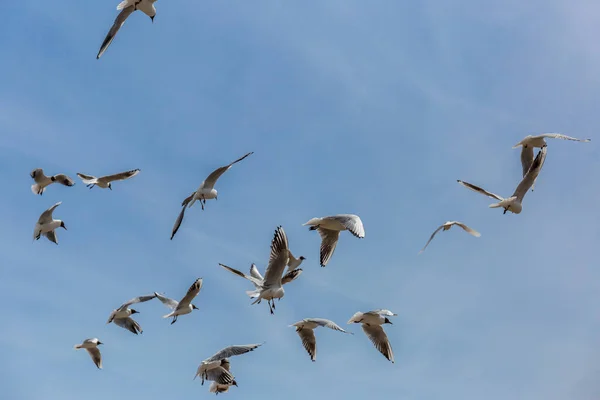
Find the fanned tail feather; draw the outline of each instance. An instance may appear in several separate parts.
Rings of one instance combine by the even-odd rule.
[[[39,188],[41,187],[37,184],[35,184],[31,186],[31,190],[35,195],[42,194],[45,190],[45,188]]]
[[[250,298],[254,298],[258,297],[260,292],[257,290],[252,291],[248,290],[250,291],[246,291],[246,293]]]
[[[168,318],[173,316],[174,314],[174,312],[171,312],[171,313],[164,315],[163,318]]]

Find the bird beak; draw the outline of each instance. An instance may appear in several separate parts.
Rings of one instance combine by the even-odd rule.
[[[67,230],[66,226],[63,225],[62,227],[66,230]]]
[[[154,16],[149,17],[151,18],[153,24]]]
[[[98,345],[104,344],[102,342],[98,341]]]

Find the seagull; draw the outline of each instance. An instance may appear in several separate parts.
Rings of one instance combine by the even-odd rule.
[[[201,377],[203,386],[205,380],[210,380],[222,385],[229,385],[236,384],[233,376],[229,371],[229,363],[228,358],[234,356],[240,355],[252,351],[265,343],[260,344],[238,345],[229,346],[223,349],[218,352],[211,357],[202,361],[198,368],[194,379],[199,376]],[[227,365],[223,364],[224,360]]]
[[[155,296],[164,304],[169,308],[173,310],[172,312],[162,317],[165,318],[173,317],[171,324],[175,323],[179,315],[183,315],[191,313],[193,309],[199,309],[193,304],[190,302],[197,296],[201,289],[203,282],[203,278],[198,278],[190,287],[185,295],[180,302],[174,300],[161,295],[155,292]]]
[[[449,230],[453,225],[457,225],[470,234],[476,237],[480,237],[482,235],[481,234],[473,229],[462,223],[457,221],[447,221],[442,225],[437,228],[433,233],[426,244],[423,248],[419,253],[419,254],[423,252],[428,245],[437,233],[442,229],[445,231]]]
[[[118,308],[112,311],[106,324],[113,322],[117,325],[121,327],[130,331],[135,334],[142,333],[141,327],[136,321],[131,318],[131,314],[140,313],[136,310],[128,308],[131,305],[136,303],[145,302],[155,298],[157,294],[152,294],[154,295],[141,296],[134,298],[123,304]]]
[[[294,257],[292,253],[288,249],[288,254],[289,258],[287,266],[288,266],[288,273],[292,272],[293,271],[299,267],[305,259],[305,257],[301,256],[297,258]]]
[[[348,322],[348,324],[355,323],[362,323],[362,329],[380,353],[385,356],[388,360],[394,363],[394,358],[392,348],[388,338],[382,326],[384,324],[393,324],[387,317],[398,315],[388,310],[380,309],[364,313],[360,312],[355,313]]]
[[[516,188],[512,196],[506,199],[472,184],[457,179],[458,183],[474,191],[495,199],[500,202],[489,205],[490,208],[504,208],[504,215],[508,210],[518,215],[522,210],[522,202],[525,195],[532,186],[540,172],[546,158],[547,146],[543,146],[538,153],[528,172]]]
[[[254,152],[249,152],[240,158],[225,166],[218,168],[209,175],[202,183],[196,191],[192,193],[181,202],[182,209],[176,220],[172,230],[171,241],[182,223],[186,207],[190,207],[198,200],[200,203],[203,211],[207,199],[217,199],[218,193],[214,186],[219,177],[235,164],[241,161],[253,153]]]
[[[108,33],[101,46],[96,58],[99,59],[106,50],[113,40],[115,36],[126,20],[134,11],[139,10],[146,14],[153,21],[156,14],[156,10],[154,6],[155,0],[125,0],[118,4],[117,9],[121,11],[116,18],[113,25]]]
[[[220,367],[222,368],[214,369],[210,370],[207,380],[213,380],[209,378],[215,378],[222,381],[229,380],[229,374],[222,374],[222,369],[230,373],[230,361],[226,358],[221,360]],[[209,392],[217,394],[227,392],[231,386],[238,386],[236,381],[232,379],[231,383],[226,384],[222,384],[215,381],[212,382],[209,388]],[[223,377],[220,376],[223,375]]]
[[[53,211],[63,202],[58,202],[42,213],[39,218],[34,228],[33,236],[34,240],[38,240],[42,234],[47,237],[47,239],[54,243],[58,245],[58,242],[56,234],[55,229],[61,227],[67,230],[66,226],[62,220],[57,220],[53,219]]]
[[[136,175],[140,172],[140,168],[128,171],[119,173],[107,176],[104,176],[99,178],[81,173],[77,173],[77,176],[82,180],[84,184],[91,189],[95,186],[102,188],[108,188],[112,190],[111,182],[115,181],[128,179]]]
[[[31,189],[34,194],[41,195],[44,193],[46,187],[56,182],[66,186],[71,187],[75,185],[75,182],[71,178],[64,174],[59,174],[52,176],[46,176],[41,168],[38,168],[33,170],[30,174],[31,178],[33,178],[36,183],[31,186]]]
[[[548,133],[536,136],[529,135],[512,147],[513,149],[522,146],[521,155],[522,171],[523,177],[527,174],[534,160],[534,148],[536,147],[540,148],[547,145],[545,138],[550,138],[559,139],[582,142],[590,142],[592,139],[579,139],[556,133]],[[532,192],[535,184],[535,181],[532,185]]]
[[[101,343],[98,338],[85,339],[82,344],[75,345],[74,348],[77,349],[82,349],[82,348],[86,349],[98,369],[102,369],[102,362],[101,355],[100,351],[97,346],[104,343]]]
[[[275,231],[274,237],[271,244],[271,253],[269,262],[265,272],[265,279],[255,278],[256,274],[260,275],[257,269],[253,272],[251,268],[251,276],[247,276],[239,271],[221,264],[219,264],[231,272],[250,280],[256,286],[256,291],[246,293],[251,297],[256,299],[252,304],[260,303],[262,299],[267,299],[271,314],[274,314],[275,305],[274,298],[280,299],[284,296],[283,281],[283,273],[288,263],[289,257],[289,249],[287,237],[283,229],[280,225]]]
[[[320,326],[345,333],[353,334],[344,330],[332,321],[320,318],[307,318],[288,326],[295,326],[298,334],[304,347],[310,356],[312,361],[316,362],[316,340],[314,332],[314,329]]]
[[[252,282],[256,289],[252,291],[246,291],[246,293],[249,297],[253,299],[258,297],[260,293],[261,288],[264,283],[264,279],[258,270],[255,264],[252,264],[250,270],[250,276],[246,275],[240,271],[223,264],[219,263],[219,265],[227,270]],[[281,280],[281,284],[284,285],[298,278],[303,271],[300,267],[289,272],[283,276]]]
[[[365,238],[365,232],[362,221],[357,215],[349,214],[341,214],[337,215],[318,218],[312,218],[302,226],[310,225],[309,230],[317,230],[322,238],[320,249],[320,266],[325,267],[332,256],[338,241],[340,231],[348,230],[356,237],[361,238]]]

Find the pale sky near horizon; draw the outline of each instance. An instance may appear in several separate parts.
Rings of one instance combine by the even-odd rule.
[[[0,98],[0,169],[3,173],[0,290],[5,317],[0,330],[0,397],[8,399],[161,399],[212,398],[208,385],[192,380],[199,362],[230,344],[266,343],[255,351],[229,360],[238,385],[218,398],[255,399],[284,395],[287,400],[314,398],[434,400],[597,400],[600,396],[600,274],[596,253],[600,236],[600,154],[598,146],[600,91],[600,5],[591,1],[414,2],[338,0],[293,2],[253,1],[157,1],[154,23],[139,11],[130,16],[100,60],[94,58],[116,15],[116,2],[1,3],[3,22]],[[244,292],[253,286],[217,266],[221,262],[246,272],[253,261],[264,272],[275,227],[283,225],[295,256],[304,255],[303,274],[289,285],[273,316],[264,302],[254,306]],[[519,150],[510,148],[528,134],[556,132],[593,140],[587,144],[548,139],[548,155],[534,191],[527,193],[519,216],[487,207],[493,201],[457,185],[459,178],[507,197],[521,180]],[[111,311],[129,298],[158,291],[179,300],[198,276],[205,284],[194,303],[201,308],[171,324],[161,317],[170,311],[156,299],[133,307],[144,332],[137,336],[106,321]],[[319,267],[319,235],[301,225],[311,218],[341,213],[359,214],[367,234],[361,241],[345,231],[327,268]],[[395,354],[395,365],[378,353],[358,326],[345,324],[354,312],[386,307],[398,314],[386,328]],[[173,242],[168,239],[181,202],[210,172],[250,151],[255,153],[224,174],[216,185],[220,198],[191,208]],[[317,361],[311,362],[291,324],[305,317],[329,318],[355,335],[317,328]],[[68,231],[58,230],[58,247],[44,238],[32,243],[33,227],[41,212],[61,200],[54,216],[65,221]],[[73,188],[52,185],[42,197],[32,195],[30,171],[40,166],[48,173],[67,173],[78,181]],[[141,167],[139,176],[113,184],[113,191],[85,187],[75,173],[103,175]],[[483,234],[477,239],[456,228],[438,234],[423,254],[417,255],[433,231],[446,220],[461,220]],[[104,369],[98,370],[85,352],[72,347],[91,336],[101,339]]]

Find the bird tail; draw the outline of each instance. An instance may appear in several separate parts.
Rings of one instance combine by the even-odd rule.
[[[259,297],[260,291],[258,290],[249,291],[251,290],[247,291],[246,290],[246,294],[251,298],[255,298]]]
[[[163,316],[163,318],[168,318],[174,316],[174,311],[170,313]]]
[[[83,348],[82,345],[78,344],[79,345],[75,345],[74,348],[75,349],[79,349]]]
[[[490,208],[505,208],[509,206],[514,202],[515,198],[516,197],[511,197],[507,199],[504,199],[501,201],[497,203],[490,204],[489,207]]]
[[[33,193],[34,194],[39,195],[37,194],[42,194],[45,190],[45,188],[41,188],[39,184],[36,183],[31,186],[31,190]]]

